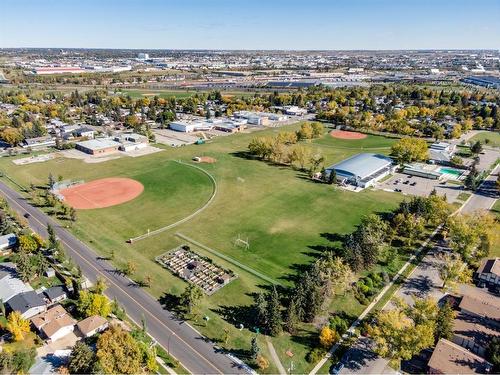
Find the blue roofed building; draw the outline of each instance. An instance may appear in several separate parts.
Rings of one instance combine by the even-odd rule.
[[[329,174],[333,170],[335,170],[337,181],[342,184],[348,184],[363,188],[371,186],[376,182],[393,172],[394,164],[391,158],[383,155],[371,153],[360,153],[331,166],[325,169],[326,173]]]

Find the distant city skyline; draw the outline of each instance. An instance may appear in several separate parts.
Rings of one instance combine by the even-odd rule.
[[[405,50],[430,49],[500,49],[500,1],[496,0],[441,0],[402,1],[390,0],[340,0],[336,1],[320,0],[254,0],[250,1],[204,0],[163,1],[159,0],[92,0],[80,1],[44,0],[3,0],[0,9],[2,20],[0,24],[0,48],[112,48],[135,49],[308,50]]]

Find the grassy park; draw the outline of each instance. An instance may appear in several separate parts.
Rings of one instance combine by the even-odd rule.
[[[499,132],[489,131],[484,131],[486,132],[481,132],[477,134],[473,137],[470,139],[470,143],[480,141],[487,146],[492,147],[500,147],[500,134]]]
[[[117,176],[136,179],[144,185],[144,193],[134,200],[114,207],[78,211],[77,220],[70,230],[104,256],[114,255],[113,261],[119,269],[129,260],[138,265],[132,279],[143,280],[147,275],[153,280],[148,290],[168,306],[184,289],[186,284],[153,261],[156,256],[186,242],[175,234],[180,233],[229,257],[229,261],[216,256],[204,249],[192,245],[193,250],[210,257],[217,263],[236,272],[240,277],[211,296],[204,298],[199,314],[192,323],[213,341],[220,340],[224,328],[229,330],[229,337],[225,346],[244,356],[244,351],[249,349],[252,335],[248,329],[238,330],[231,322],[239,308],[252,304],[252,294],[267,286],[268,282],[256,275],[240,268],[230,260],[239,262],[283,285],[291,285],[290,277],[303,265],[311,263],[319,254],[317,249],[331,243],[331,237],[351,232],[364,214],[385,212],[394,208],[401,198],[394,194],[368,189],[357,194],[327,185],[313,182],[302,172],[249,158],[245,153],[248,143],[256,134],[237,134],[227,137],[221,137],[203,145],[178,148],[166,148],[161,152],[138,158],[124,157],[96,164],[87,164],[80,160],[57,158],[48,162],[16,166],[9,157],[0,159],[0,169],[18,183],[24,186],[46,184],[49,173],[68,179],[91,181],[99,178]],[[333,138],[327,135],[305,145],[325,155],[325,166],[360,152],[388,153],[393,140],[371,135],[364,139],[348,141]],[[303,360],[312,337],[317,335],[317,327],[305,325],[296,338],[286,334],[272,340],[284,365],[288,366],[289,359],[284,352],[290,349],[296,356],[295,366],[297,372],[305,372],[313,366]],[[125,243],[127,239],[175,222],[187,216],[203,205],[211,196],[213,188],[210,178],[195,168],[174,162],[180,160],[189,163],[193,156],[203,156],[217,158],[217,163],[199,165],[216,179],[218,189],[214,200],[204,211],[190,220],[176,227],[132,244]],[[354,316],[365,308],[349,293],[334,299],[330,307],[332,311],[343,311]],[[248,249],[235,246],[234,241],[238,236],[247,239],[250,245]],[[270,359],[264,339],[260,334],[258,341],[263,354]],[[268,129],[258,135],[273,135],[280,130]],[[395,268],[405,260],[403,256],[391,266]],[[299,125],[291,125],[285,130],[295,130]],[[272,362],[268,372],[277,372]],[[201,320],[201,316],[210,316],[209,322]]]

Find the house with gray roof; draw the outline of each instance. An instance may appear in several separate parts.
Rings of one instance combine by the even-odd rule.
[[[9,312],[16,311],[20,312],[23,318],[28,319],[38,314],[47,310],[46,302],[34,291],[29,291],[18,294],[11,298],[9,300],[6,304],[7,309]]]
[[[0,263],[0,299],[5,303],[15,296],[21,293],[33,291],[33,289],[30,285],[23,282],[18,276],[15,264],[7,262],[5,263]]]

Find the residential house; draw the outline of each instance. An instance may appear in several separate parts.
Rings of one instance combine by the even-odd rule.
[[[493,366],[488,362],[479,356],[456,344],[445,339],[440,339],[436,346],[428,363],[429,371],[430,374],[482,374],[490,372]]]
[[[77,327],[79,331],[83,337],[90,337],[98,333],[103,331],[108,328],[109,323],[106,318],[96,315],[87,318],[77,323]]]
[[[67,299],[68,297],[65,288],[62,286],[54,286],[52,287],[47,289],[43,292],[47,299],[47,300],[50,304],[54,304],[62,301]]]
[[[9,233],[0,237],[0,254],[4,255],[10,253],[10,251],[17,243],[17,236],[13,233]]]
[[[6,307],[9,312],[14,311],[20,312],[22,317],[26,319],[30,318],[42,312],[46,311],[47,307],[44,300],[34,291],[29,291],[17,294],[11,298],[6,302]]]
[[[61,338],[74,331],[74,327],[77,322],[69,314],[61,305],[55,305],[49,309],[32,317],[31,321],[33,325],[42,337],[52,342]]]
[[[451,341],[461,346],[482,357],[484,357],[490,341],[495,337],[500,337],[500,331],[487,319],[481,318],[477,316],[470,315],[466,313],[460,312],[453,323],[453,337]]]
[[[500,298],[489,293],[479,288],[471,286],[464,286],[463,291],[464,295],[459,305],[461,312],[468,315],[486,320],[491,324],[500,329]]]
[[[19,278],[17,273],[15,264],[6,262],[0,264],[0,298],[4,304],[5,303],[15,296],[22,293],[27,292],[33,291],[33,288],[29,285],[25,283]]]
[[[496,258],[484,259],[476,272],[477,278],[480,285],[483,284],[490,287],[500,287],[500,258]]]

